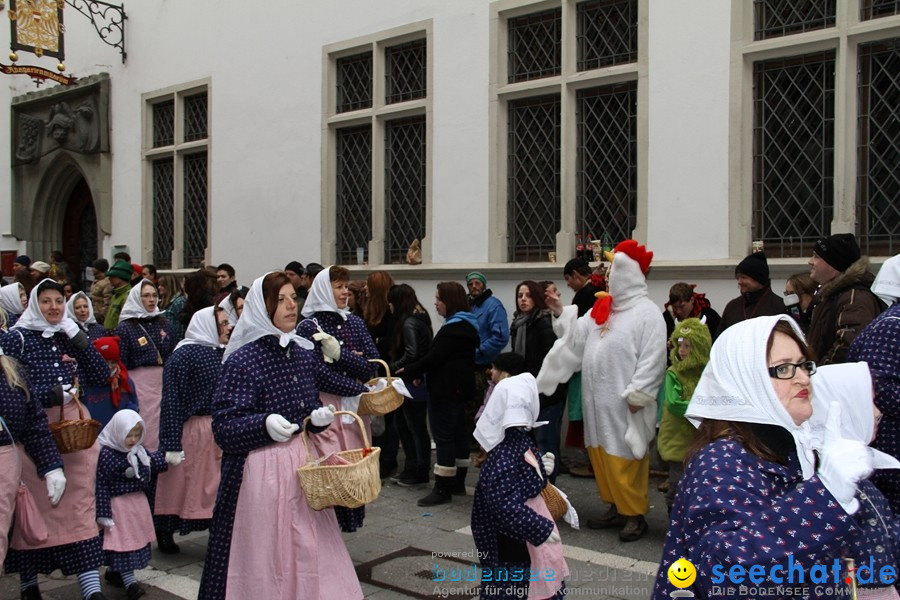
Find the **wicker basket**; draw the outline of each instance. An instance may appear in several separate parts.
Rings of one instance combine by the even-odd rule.
[[[300,483],[311,509],[319,510],[333,506],[357,508],[373,501],[378,497],[381,489],[381,480],[379,474],[379,463],[380,447],[369,447],[369,440],[364,426],[357,414],[349,411],[336,411],[335,415],[352,414],[361,430],[365,447],[360,449],[342,451],[335,453],[350,463],[346,465],[319,465],[311,461],[296,470]],[[308,417],[304,422],[302,437],[308,457],[310,453],[306,423]]]
[[[544,500],[552,517],[555,521],[560,519],[567,513],[568,509],[565,501],[555,486],[548,482],[542,491],[541,496]]]
[[[395,378],[391,376],[389,367],[386,362],[379,359],[370,359],[369,362],[376,362],[382,364],[385,370],[387,382],[387,386],[383,389],[376,392],[368,392],[361,395],[358,410],[358,414],[363,415],[369,415],[382,416],[395,410],[401,406],[405,398],[392,386],[392,382]],[[375,378],[368,381],[368,385],[375,385],[382,378]]]
[[[91,447],[97,438],[102,425],[99,421],[90,418],[84,419],[84,406],[75,395],[73,399],[77,406],[80,417],[76,420],[64,420],[64,404],[60,405],[60,414],[59,421],[48,425],[60,453],[65,454],[84,450]]]

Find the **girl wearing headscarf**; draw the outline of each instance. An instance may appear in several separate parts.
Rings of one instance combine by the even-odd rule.
[[[78,326],[86,333],[92,342],[107,335],[107,331],[104,326],[100,325],[95,319],[93,306],[89,297],[85,292],[80,291],[73,294],[66,303],[66,313],[68,317],[75,321]]]
[[[295,290],[284,272],[273,272],[254,281],[246,300],[243,313],[226,348],[222,376],[213,401],[213,434],[223,452],[221,476],[199,595],[200,600],[262,598],[359,599],[363,596],[354,568],[342,539],[333,508],[316,511],[310,508],[296,474],[296,469],[317,457],[313,443],[309,455],[298,431],[307,416],[311,417],[308,432],[316,435],[334,422],[334,411],[319,402],[319,390],[340,396],[356,396],[367,388],[327,368],[311,351],[313,344],[296,334],[297,307]]]
[[[809,420],[813,413],[810,378],[816,368],[797,324],[787,316],[768,316],[747,320],[732,326],[719,336],[684,416],[699,426],[675,499],[653,597],[667,600],[673,590],[667,571],[680,557],[689,560],[697,572],[692,588],[698,597],[709,597],[716,586],[716,597],[741,599],[740,586],[713,582],[716,570],[728,573],[734,565],[761,565],[768,574],[770,567],[798,562],[808,575],[814,565],[830,565],[852,539],[856,528],[852,513],[859,509],[854,497],[858,482],[871,472],[870,450],[861,442],[831,435],[822,446],[817,470],[813,453],[813,435]],[[807,597],[812,592],[796,579],[782,591],[765,593],[782,597]]]
[[[171,354],[176,343],[170,323],[157,308],[158,293],[154,284],[148,280],[143,280],[131,289],[121,311],[115,333],[120,338],[119,345],[122,362],[126,367],[135,386],[135,391],[140,401],[140,412],[144,421],[145,433],[143,446],[152,451],[159,448],[159,426],[163,368],[164,362]]]
[[[347,307],[349,295],[349,272],[341,266],[332,266],[322,270],[316,275],[302,310],[303,319],[297,327],[297,335],[315,343],[314,351],[326,367],[339,377],[346,378],[348,386],[367,381],[375,375],[375,364],[368,361],[380,357],[365,322],[359,317],[350,313]],[[345,416],[326,432],[316,438],[317,449],[322,455],[337,451],[360,448],[364,446],[361,432],[355,419]],[[365,514],[365,507],[350,509],[343,507],[335,508],[342,531],[353,532],[362,526]],[[323,392],[319,395],[323,405],[334,405],[336,409],[357,412],[359,398],[344,398]],[[361,416],[363,423],[371,440],[370,416]]]
[[[504,357],[503,353],[495,359],[491,377],[499,379],[483,412],[477,421],[474,436],[488,454],[481,468],[473,502],[471,523],[473,536],[481,559],[482,575],[481,598],[561,598],[565,596],[564,579],[568,574],[558,530],[540,493],[548,483],[548,473],[553,470],[553,458],[545,462],[532,440],[531,431],[547,423],[537,421],[539,413],[538,391],[534,376],[528,373],[498,377]],[[537,572],[539,580],[530,582],[530,574]],[[514,577],[516,572],[524,574],[521,578]]]
[[[139,405],[134,384],[129,377],[128,372],[121,360],[119,345],[119,338],[114,336],[105,336],[94,340],[93,344],[107,363],[108,369],[108,379],[104,384],[97,386],[83,386],[83,403],[90,408],[92,417],[105,426],[110,420],[115,412],[121,409],[130,409],[139,412]]]
[[[212,428],[212,401],[222,370],[222,359],[231,328],[224,310],[207,307],[194,313],[183,340],[179,343],[164,367],[161,412],[160,447],[171,464],[179,464],[182,452],[185,458],[179,469],[170,470],[159,478],[154,509],[157,540],[161,551],[166,553],[179,551],[172,537],[177,530],[183,535],[209,528],[220,478],[222,450],[214,443]]]
[[[900,253],[886,260],[879,271],[871,288],[876,295],[887,304],[888,308],[863,329],[851,344],[848,356],[849,361],[866,361],[875,379],[875,403],[884,415],[872,446],[900,460]],[[900,515],[900,470],[878,470],[871,479],[887,498],[895,515]]]
[[[22,476],[47,524],[49,536],[46,542],[36,545],[28,543],[14,532],[5,566],[6,571],[20,573],[22,597],[28,599],[40,598],[37,582],[38,573],[48,574],[59,568],[65,576],[77,573],[83,597],[92,600],[102,599],[98,569],[102,561],[102,551],[95,518],[95,490],[96,468],[99,447],[96,443],[88,449],[63,455],[67,492],[54,508],[46,493],[47,483],[40,478],[41,473],[27,456],[22,456]],[[0,337],[0,346],[5,354],[18,360],[27,379],[31,397],[42,404],[51,423],[59,420],[62,403],[64,420],[79,419],[79,409],[74,400],[75,384],[98,385],[106,381],[108,370],[106,363],[75,322],[66,316],[62,286],[49,279],[43,279],[32,291],[28,307],[12,330]],[[90,418],[88,410],[84,410],[85,418]]]
[[[17,281],[12,284],[0,287],[0,306],[5,314],[6,318],[5,326],[1,329],[5,332],[12,328],[27,306],[27,296],[24,288],[22,284]]]
[[[103,529],[103,546],[106,565],[113,571],[119,573],[128,599],[133,600],[147,594],[136,580],[133,570],[147,567],[151,554],[151,543],[154,539],[153,522],[147,496],[153,478],[169,468],[162,451],[148,452],[142,445],[144,434],[143,420],[135,411],[124,409],[117,412],[101,432],[98,441],[101,447],[97,468],[96,496],[97,500],[96,510],[97,522]]]
[[[897,578],[892,586],[881,583],[879,575],[885,567],[890,567],[896,575],[900,570],[900,523],[884,496],[870,480],[864,479],[859,482],[855,498],[860,508],[853,516],[858,529],[848,545],[843,557],[854,559],[856,566],[872,564],[871,576],[860,579],[857,597],[861,600],[872,599],[900,599],[896,587],[900,586]],[[820,366],[813,377],[815,413],[821,413],[839,424],[840,437],[866,444],[872,443],[883,414],[873,402],[873,381],[868,365],[862,362]],[[873,467],[894,472],[900,471],[900,461],[886,453],[872,448]]]

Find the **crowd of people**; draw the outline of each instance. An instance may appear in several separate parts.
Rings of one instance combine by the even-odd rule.
[[[526,280],[517,285],[511,318],[481,272],[437,284],[432,304],[442,322],[435,324],[413,288],[381,270],[353,282],[347,268],[295,261],[239,287],[234,268],[225,263],[177,278],[121,255],[93,262],[93,283],[82,291],[58,252],[46,263],[18,256],[13,282],[0,288],[0,361],[8,386],[0,386],[0,478],[11,482],[0,491],[0,560],[6,572],[19,574],[22,599],[41,598],[36,576],[54,571],[77,575],[85,600],[103,600],[100,576],[132,599],[146,594],[133,572],[149,564],[152,541],[163,554],[180,552],[174,536],[207,529],[211,532],[199,598],[363,598],[342,533],[363,528],[366,507],[311,509],[294,471],[308,463],[365,446],[366,438],[379,448],[379,477],[413,490],[432,484],[417,504],[429,508],[465,494],[469,468],[479,467],[471,524],[483,569],[553,569],[555,582],[530,582],[537,598],[565,596],[562,539],[541,494],[563,474],[592,476],[606,511],[585,523],[592,529],[616,528],[623,543],[638,540],[648,532],[650,461],[655,448],[669,472],[665,498],[671,520],[654,597],[669,597],[674,585],[665,570],[680,557],[691,561],[699,573],[691,588],[705,598],[713,587],[714,566],[779,563],[788,557],[807,568],[840,556],[898,567],[900,498],[900,255],[885,262],[876,279],[850,233],[819,239],[806,272],[788,279],[783,298],[772,290],[765,253],[749,254],[734,270],[740,294],[719,314],[691,283],[673,284],[662,313],[647,292],[653,253],[632,239],[619,244],[596,270],[580,257],[566,263],[562,275],[575,296],[567,306],[553,282]],[[354,416],[371,380],[389,374],[403,380],[406,397],[401,407],[383,416]],[[88,416],[103,426],[97,441],[87,449],[60,452],[48,424]],[[48,531],[39,542],[15,519],[19,479],[35,501]],[[483,598],[520,597],[530,589],[527,580],[481,587]],[[586,455],[584,466],[561,459],[564,445]],[[896,593],[892,585],[873,585],[872,593]]]

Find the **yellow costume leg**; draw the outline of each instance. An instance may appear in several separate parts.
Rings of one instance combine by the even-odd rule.
[[[649,481],[649,454],[641,460],[626,459],[608,454],[600,447],[589,447],[587,451],[593,467],[597,487],[601,497],[606,502],[615,505],[619,513],[624,516],[633,516],[644,515],[649,512],[648,489]]]

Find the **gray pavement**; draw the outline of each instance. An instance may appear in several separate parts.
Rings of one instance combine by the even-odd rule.
[[[478,470],[470,468],[468,497],[455,496],[451,503],[427,509],[416,506],[416,500],[427,493],[426,488],[401,488],[386,480],[380,498],[368,507],[364,527],[357,533],[343,534],[366,598],[379,599],[477,598],[477,582],[466,582],[467,569],[476,563],[474,543],[469,529],[473,490]],[[655,490],[661,478],[651,477],[649,532],[642,540],[629,543],[619,542],[616,530],[597,531],[584,528],[585,522],[602,514],[607,507],[598,499],[594,480],[561,475],[556,483],[569,497],[579,514],[583,528],[577,531],[561,522],[560,530],[570,573],[566,580],[570,597],[603,600],[642,600],[649,598],[662,548],[667,522],[662,494]],[[164,555],[154,550],[150,567],[136,573],[148,591],[147,600],[196,599],[207,540],[206,532],[176,537],[182,553],[176,555]],[[58,572],[48,577],[41,577],[40,587],[45,600],[81,600],[78,585],[74,577],[64,577]],[[14,575],[0,577],[0,600],[18,599],[18,578]],[[104,583],[104,592],[110,600],[125,598],[124,591]],[[444,582],[433,581],[436,566],[447,574]],[[459,581],[448,581],[457,574],[461,575]]]

